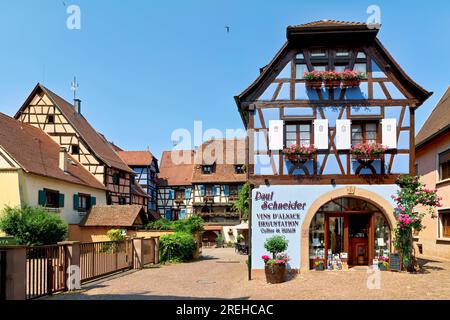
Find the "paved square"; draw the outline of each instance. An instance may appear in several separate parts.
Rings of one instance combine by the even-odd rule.
[[[46,299],[222,299],[379,299],[450,299],[450,262],[433,259],[420,259],[424,267],[424,272],[420,274],[415,274],[388,272],[381,272],[381,289],[375,289],[371,290],[367,288],[368,273],[364,268],[356,270],[352,269],[348,271],[311,271],[296,277],[284,283],[276,285],[267,285],[264,279],[247,281],[247,275],[246,256],[236,254],[233,249],[203,249],[203,258],[197,261],[183,264],[171,265],[137,271],[117,278],[105,280],[99,283],[88,285],[85,290],[72,294],[67,293],[56,295]]]

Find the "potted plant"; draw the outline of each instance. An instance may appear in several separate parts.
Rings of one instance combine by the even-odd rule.
[[[372,143],[370,144],[366,143],[362,143],[351,147],[350,153],[359,161],[371,161],[376,159],[380,159],[382,155],[386,152],[388,148],[378,143]]]
[[[288,254],[282,252],[286,250],[288,246],[288,241],[284,236],[280,236],[276,235],[266,240],[264,246],[266,250],[272,254],[272,258],[266,255],[262,256],[265,264],[265,272],[267,284],[268,283],[274,284],[284,282],[284,278],[286,270],[286,265],[289,260]]]
[[[380,256],[378,259],[378,266],[380,270],[385,271],[389,270],[389,261],[388,263],[389,258],[384,256]]]
[[[333,88],[338,87],[340,86],[341,78],[342,78],[341,73],[334,71],[325,71],[323,72],[322,73],[322,77],[324,81],[324,86],[329,89]]]
[[[362,72],[346,69],[345,71],[341,73],[341,75],[342,83],[343,87],[355,87],[359,86],[362,79],[366,79],[366,74]]]
[[[313,145],[309,145],[309,146],[293,144],[288,148],[283,149],[282,153],[286,156],[286,158],[292,162],[305,162],[308,160],[312,159],[313,157],[317,152],[317,148]]]
[[[319,271],[323,271],[325,269],[324,266],[324,261],[323,259],[319,257],[315,257],[314,259],[313,266],[314,264],[314,269]]]
[[[313,71],[311,72],[305,72],[303,76],[303,79],[304,77],[306,87],[313,89],[320,89],[322,85],[323,78],[322,77],[322,73],[318,71]]]
[[[221,248],[223,245],[223,239],[221,235],[218,235],[216,238],[216,248]]]

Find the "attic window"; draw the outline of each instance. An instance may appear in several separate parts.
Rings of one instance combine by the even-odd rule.
[[[79,155],[80,153],[80,149],[78,145],[72,145],[71,148],[71,153],[74,155]]]
[[[213,170],[213,166],[211,165],[203,165],[201,169],[202,170],[202,174],[211,174]]]
[[[48,115],[47,118],[47,123],[52,124],[56,123],[55,122],[54,119],[54,115]]]
[[[235,165],[235,173],[238,174],[243,174],[245,173],[244,166],[245,165]]]

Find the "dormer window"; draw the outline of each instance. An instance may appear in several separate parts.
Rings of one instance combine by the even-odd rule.
[[[211,165],[203,165],[201,169],[202,170],[202,174],[211,174],[213,171],[213,166]]]
[[[235,173],[238,174],[244,174],[245,172],[244,165],[235,165]]]

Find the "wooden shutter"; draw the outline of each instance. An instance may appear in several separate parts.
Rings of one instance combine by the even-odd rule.
[[[348,119],[337,119],[336,122],[336,149],[339,150],[347,150],[351,148],[351,121]]]
[[[224,196],[229,196],[230,194],[230,189],[228,185],[225,185],[224,188]]]
[[[199,188],[200,192],[200,196],[205,196],[205,186],[204,185],[200,185]]]
[[[397,147],[397,121],[394,117],[394,119],[382,119],[382,145],[386,146],[389,149],[396,149]]]
[[[173,200],[174,198],[174,190],[169,190],[169,200]]]
[[[90,199],[90,205],[91,207],[95,205],[96,205],[96,197],[91,196]]]
[[[59,194],[59,208],[64,208],[64,194],[60,193]]]
[[[46,195],[44,190],[39,190],[38,195],[38,204],[42,206],[45,206],[46,204]]]
[[[186,189],[185,190],[185,199],[190,199],[191,197],[191,190],[192,189],[188,188]]]
[[[73,208],[74,210],[78,210],[79,208],[79,196],[78,194],[74,194],[73,199]]]
[[[269,149],[272,150],[282,150],[284,145],[284,133],[283,120],[269,120]]]
[[[317,119],[315,120],[314,121],[314,146],[319,149],[323,149],[328,150],[329,146],[328,145],[329,138],[328,137],[328,119]]]

